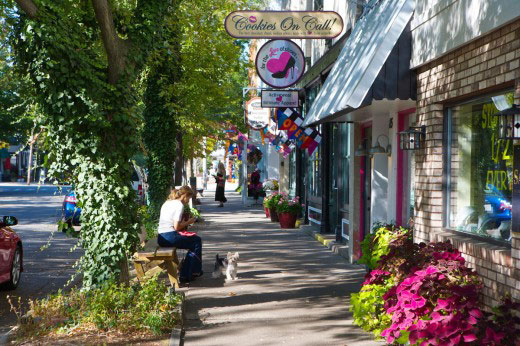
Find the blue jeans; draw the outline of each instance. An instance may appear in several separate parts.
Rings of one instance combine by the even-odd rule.
[[[175,231],[171,231],[173,232],[159,233],[158,238],[158,245],[164,247],[175,247],[179,249],[184,249],[189,250],[187,253],[182,266],[180,274],[180,278],[187,281],[191,280],[193,274],[198,275],[202,274],[202,241],[200,237],[196,235],[187,237],[181,235]]]

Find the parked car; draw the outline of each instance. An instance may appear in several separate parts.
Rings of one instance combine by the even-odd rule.
[[[16,288],[20,281],[21,273],[23,270],[23,250],[21,238],[10,228],[18,223],[17,219],[13,216],[3,216],[0,220],[0,283],[8,289],[12,290]]]
[[[75,193],[72,188],[69,193],[65,196],[62,207],[62,217],[63,221],[69,225],[69,228],[74,225],[79,227],[80,223],[81,208],[77,206],[77,199]],[[143,180],[135,169],[132,176],[132,187],[136,193],[136,196],[139,202],[140,203],[144,203]]]
[[[480,212],[471,207],[467,207],[463,214],[461,225],[462,229],[466,231],[505,240],[509,240],[511,236],[511,227],[512,205],[502,191],[489,184],[484,191],[484,210]]]

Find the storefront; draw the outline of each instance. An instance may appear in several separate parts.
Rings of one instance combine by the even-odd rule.
[[[414,0],[393,0],[378,3],[372,8],[367,8],[354,27],[332,67],[327,73],[322,75],[324,81],[314,97],[312,87],[307,91],[310,106],[306,112],[304,126],[321,126],[323,138],[321,149],[310,161],[308,178],[310,195],[308,212],[310,222],[318,218],[322,232],[335,232],[337,240],[344,240],[349,246],[351,261],[360,257],[360,243],[377,222],[396,222],[406,224],[410,215],[410,200],[414,196],[405,190],[413,180],[412,161],[409,153],[403,153],[398,146],[398,131],[414,121],[416,100],[415,74],[409,67],[411,52],[411,35],[409,23],[414,10]],[[313,200],[312,191],[320,196],[320,200]],[[311,184],[314,180],[322,182],[318,187]],[[313,205],[321,202],[319,209]],[[399,180],[400,188],[396,187]]]
[[[514,205],[512,197],[514,148],[517,143],[499,137],[496,113],[519,103],[520,93],[520,34],[520,3],[511,3],[508,13],[494,13],[498,8],[492,7],[488,15],[474,22],[471,33],[446,32],[440,23],[449,19],[455,21],[464,13],[457,8],[450,9],[446,13],[430,11],[427,18],[419,14],[413,30],[414,42],[418,44],[428,37],[431,41],[429,53],[415,46],[412,61],[417,67],[417,123],[426,127],[425,149],[415,151],[415,241],[450,241],[462,252],[468,264],[482,276],[484,285],[484,303],[489,307],[497,305],[504,294],[511,294],[516,300],[520,299],[520,234],[512,232],[512,212],[520,206]],[[432,37],[427,28],[439,27],[438,36]],[[453,35],[449,41],[445,35]],[[446,42],[450,43],[451,47],[446,47]]]

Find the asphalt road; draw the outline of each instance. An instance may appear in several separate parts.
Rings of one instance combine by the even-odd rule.
[[[24,254],[24,268],[18,288],[13,291],[0,290],[0,345],[2,341],[2,337],[16,321],[15,315],[11,312],[6,298],[8,295],[15,298],[21,297],[23,303],[30,299],[43,297],[63,287],[71,277],[74,272],[73,265],[80,256],[82,251],[69,252],[77,241],[57,231],[57,222],[61,216],[61,204],[69,187],[64,187],[61,193],[55,186],[46,186],[28,185],[17,183],[0,183],[0,216],[7,215],[15,216],[20,223],[12,228],[19,234],[22,239]],[[49,242],[49,247],[44,250],[40,249]]]

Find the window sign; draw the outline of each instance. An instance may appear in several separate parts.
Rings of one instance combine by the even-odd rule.
[[[451,162],[450,183],[451,187],[449,204],[450,208],[449,212],[450,226],[456,230],[505,241],[511,241],[511,232],[513,172],[513,144],[511,140],[500,139],[498,135],[498,119],[494,116],[503,106],[504,101],[510,107],[513,102],[513,93],[503,93],[500,98],[494,98],[489,97],[469,103],[459,105],[450,109],[451,117]],[[501,103],[493,102],[499,99]]]

